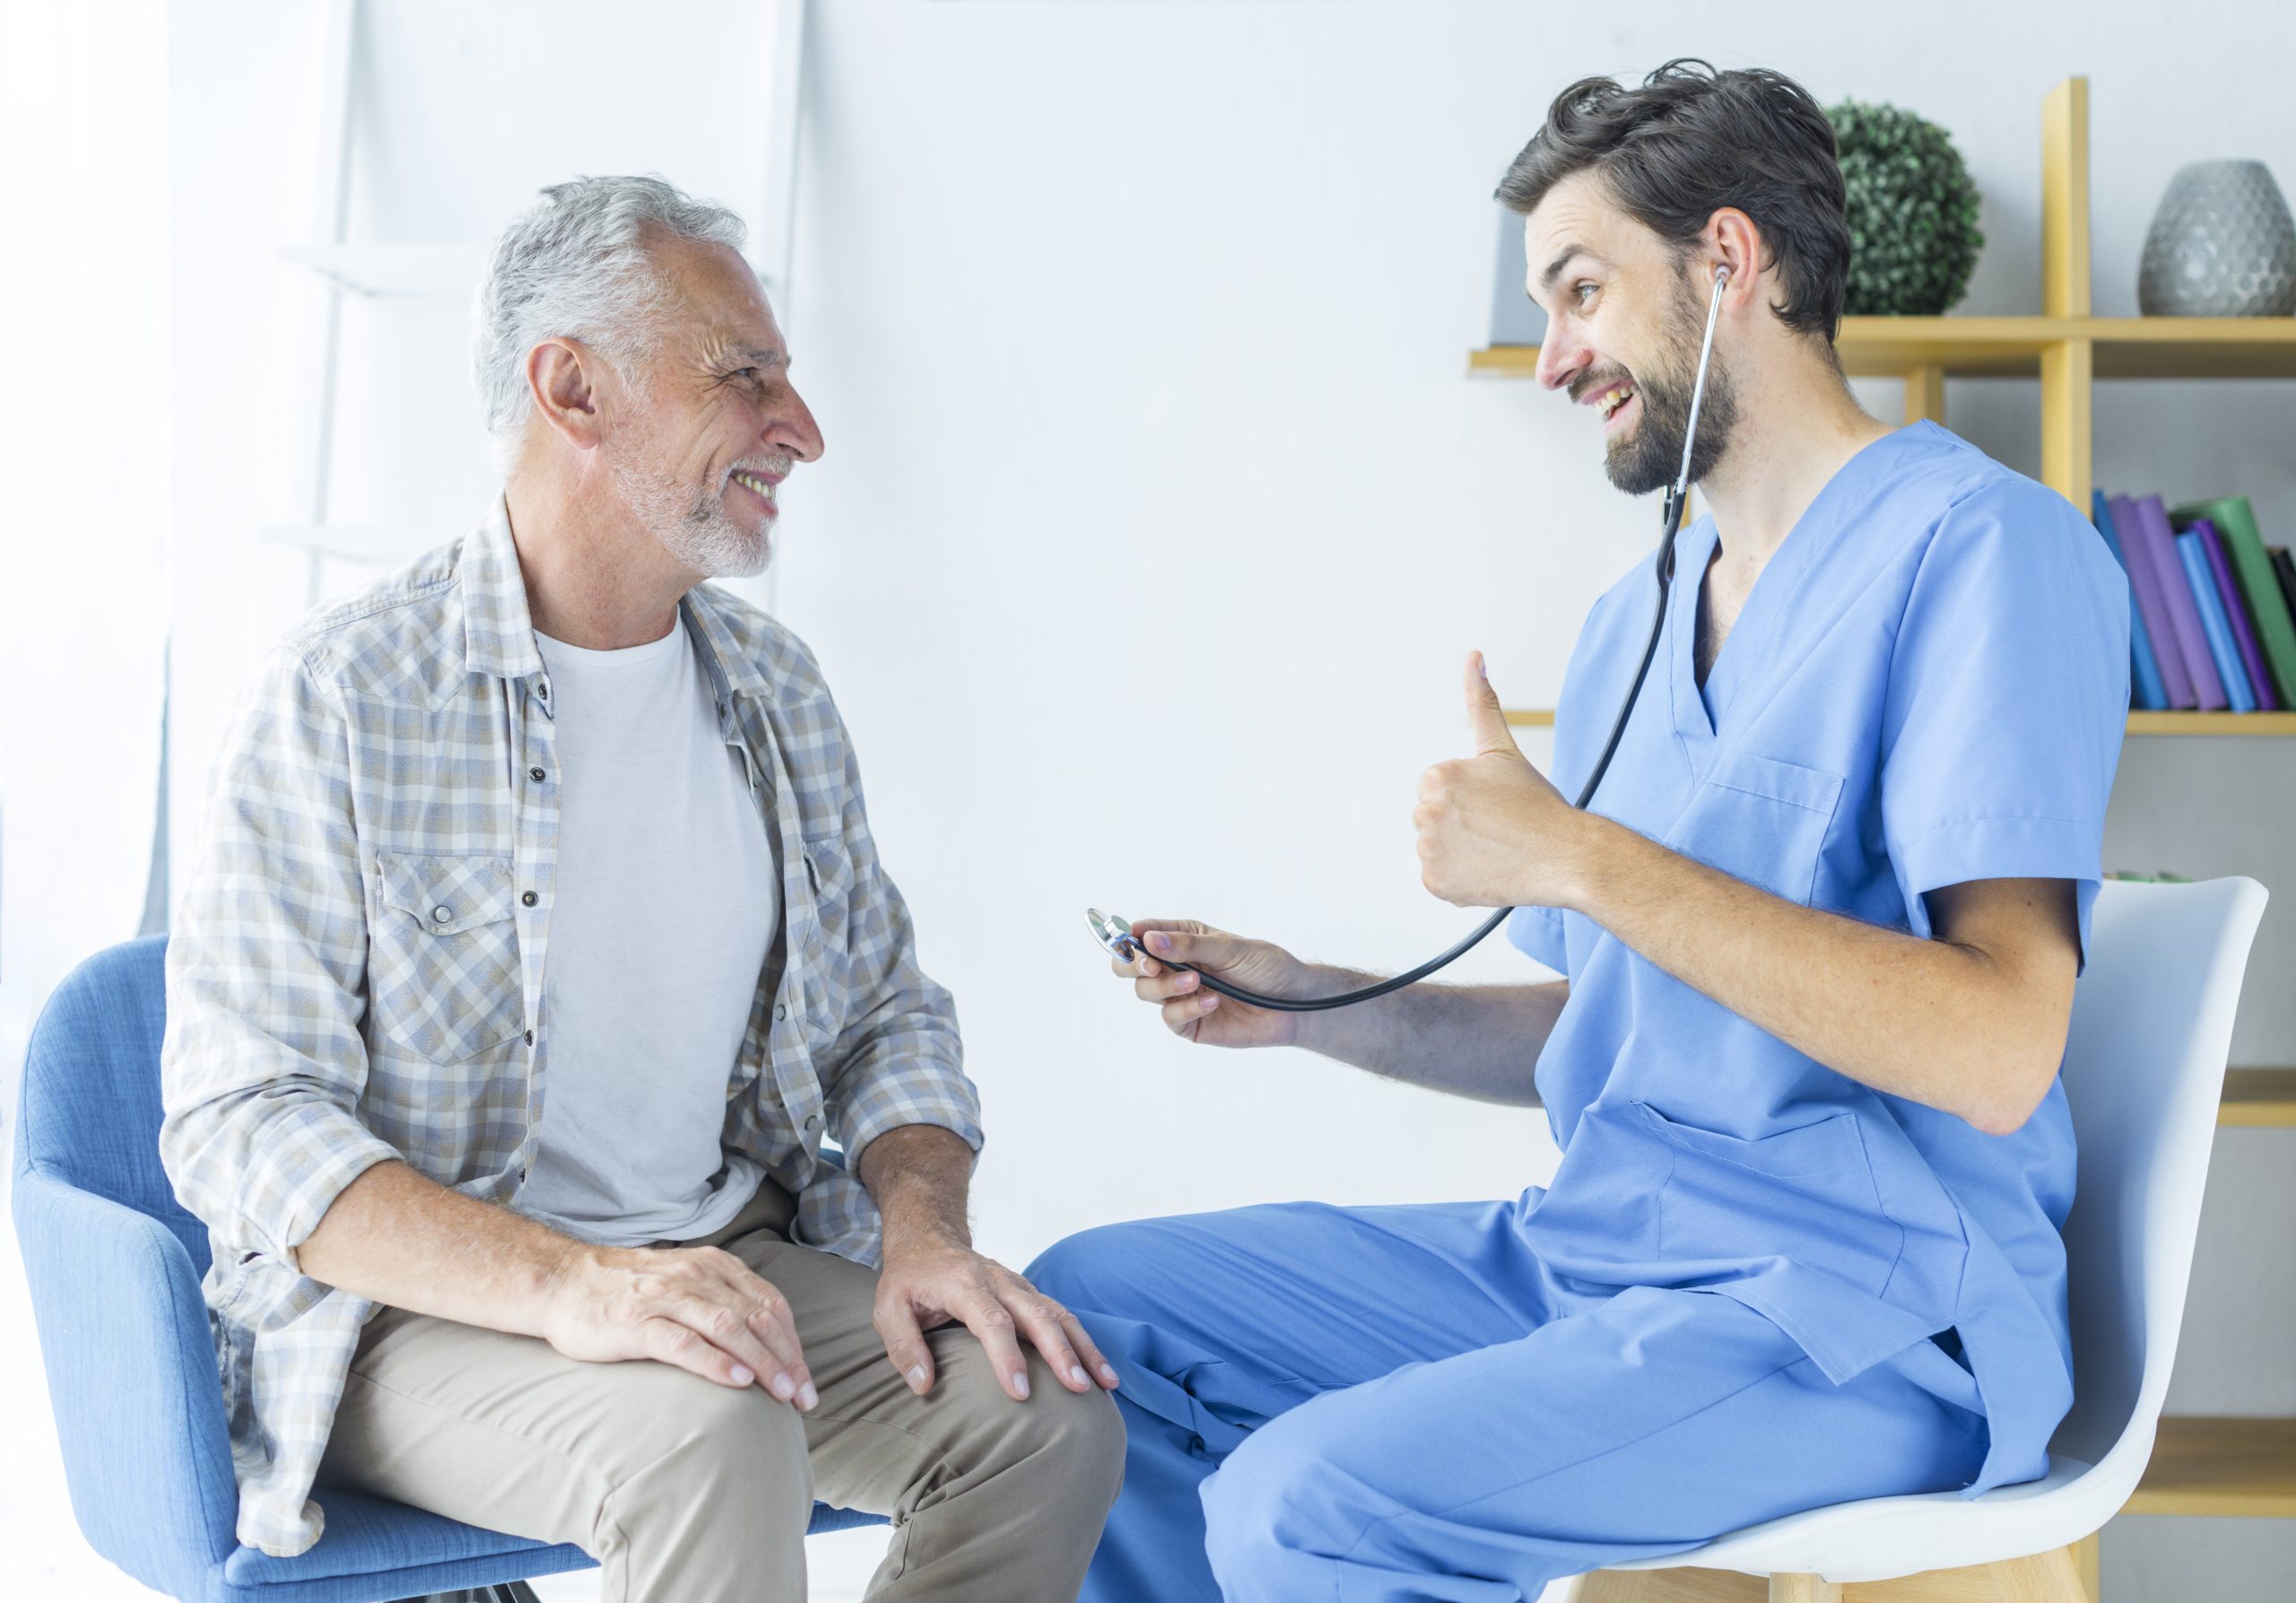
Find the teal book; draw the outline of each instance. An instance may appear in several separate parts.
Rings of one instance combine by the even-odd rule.
[[[2231,711],[2249,713],[2257,710],[2256,701],[2232,635],[2200,535],[2189,531],[2173,536],[2177,553],[2194,597],[2207,649],[2220,678]]]

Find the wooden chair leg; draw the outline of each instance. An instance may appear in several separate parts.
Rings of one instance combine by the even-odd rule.
[[[1683,1567],[1637,1572],[1598,1571],[1575,1578],[1570,1603],[1761,1603],[1766,1595],[1761,1579],[1731,1572]]]
[[[1830,1582],[1813,1573],[1775,1573],[1769,1578],[1769,1603],[1843,1603],[1843,1587],[1839,1583]]]
[[[1929,1572],[1892,1581],[1853,1584],[1847,1589],[1847,1603],[2088,1603],[2074,1548],[2066,1547],[2043,1554],[1984,1565]]]
[[[2094,1532],[2073,1546],[2073,1553],[2087,1603],[2101,1603],[2101,1573],[2100,1532]]]
[[[2087,1603],[2088,1593],[2083,1579],[2081,1564],[2074,1548],[2068,1546],[1991,1566],[1999,1573],[1996,1588],[2001,1603]]]

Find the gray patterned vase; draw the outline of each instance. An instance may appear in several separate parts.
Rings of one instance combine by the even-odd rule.
[[[2140,309],[2146,316],[2230,317],[2285,316],[2296,312],[2296,223],[2266,163],[2257,160],[2226,159],[2189,162],[2174,174],[2149,229],[2141,257],[2137,298]]]

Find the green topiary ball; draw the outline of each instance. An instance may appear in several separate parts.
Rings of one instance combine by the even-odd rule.
[[[1849,100],[1829,109],[1845,185],[1851,250],[1844,310],[1847,315],[1937,315],[1962,298],[1983,243],[1978,192],[1948,133],[1903,109]]]

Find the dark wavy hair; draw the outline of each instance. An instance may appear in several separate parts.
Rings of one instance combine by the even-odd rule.
[[[1580,79],[1556,96],[1540,129],[1510,164],[1495,192],[1498,201],[1527,217],[1556,183],[1581,170],[1596,170],[1624,210],[1682,252],[1694,247],[1715,210],[1729,205],[1744,211],[1759,228],[1782,287],[1770,309],[1792,330],[1833,341],[1840,318],[1850,253],[1844,191],[1833,129],[1815,100],[1796,81],[1768,68],[1718,71],[1702,59],[1677,58],[1659,66],[1635,90],[1602,76]]]

